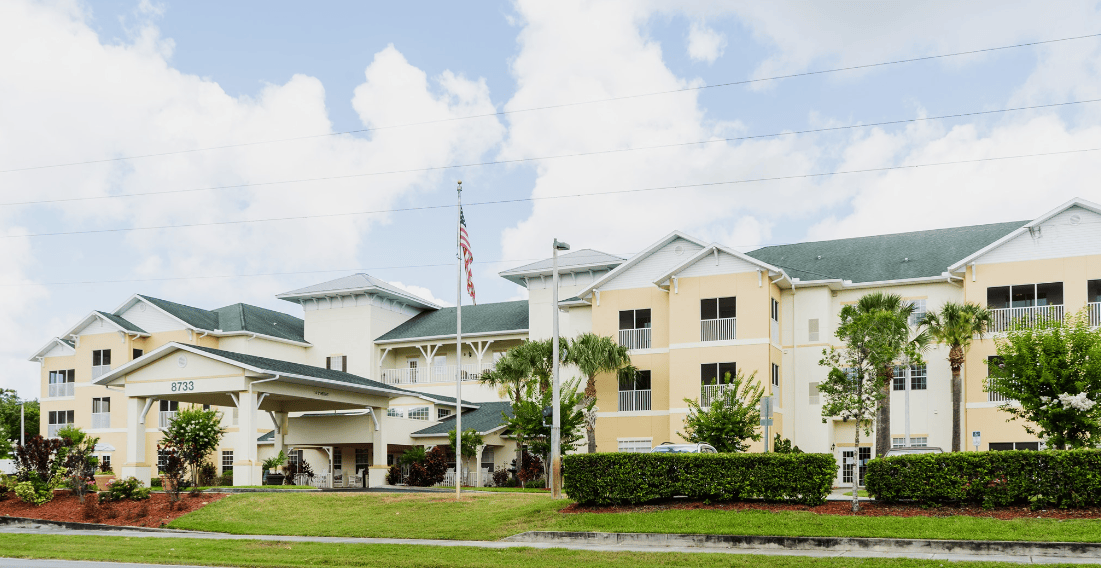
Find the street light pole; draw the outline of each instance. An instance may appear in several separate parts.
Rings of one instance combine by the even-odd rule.
[[[561,452],[560,448],[561,430],[559,366],[559,318],[558,295],[559,278],[558,269],[558,250],[569,250],[569,245],[554,238],[552,263],[553,269],[552,292],[552,405],[551,452],[551,482],[552,498],[560,499],[562,495],[561,462]]]
[[[25,447],[25,403],[21,403],[20,430],[20,445]]]

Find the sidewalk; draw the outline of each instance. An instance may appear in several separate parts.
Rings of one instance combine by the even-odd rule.
[[[845,493],[851,493],[851,488],[834,488],[829,496],[825,497],[827,501],[852,501],[852,495],[845,495]],[[859,497],[859,501],[871,501],[875,499],[869,497]]]

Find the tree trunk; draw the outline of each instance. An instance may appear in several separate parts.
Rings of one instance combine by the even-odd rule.
[[[584,393],[585,397],[582,402],[582,406],[586,408],[596,401],[596,392],[595,375],[591,375],[587,377],[586,387]],[[586,431],[588,443],[588,453],[592,454],[596,452],[595,424],[586,422]]]
[[[881,399],[878,405],[878,411],[876,420],[875,439],[875,453],[876,457],[883,457],[891,446],[891,381],[889,380],[883,383],[881,390],[884,396]]]
[[[961,408],[962,386],[959,368],[953,368],[952,377],[952,451],[957,452],[961,451]]]
[[[588,443],[588,453],[592,454],[596,452],[596,448],[595,427],[587,425],[586,427],[586,431]]]

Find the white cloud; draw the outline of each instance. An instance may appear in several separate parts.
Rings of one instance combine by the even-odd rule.
[[[411,294],[425,300],[444,307],[453,307],[455,303],[435,297],[430,289],[425,287],[414,285],[408,285],[398,281],[392,281],[390,284]]]
[[[699,22],[693,22],[690,27],[687,40],[687,50],[690,58],[696,61],[704,61],[710,64],[723,54],[727,43],[725,35]]]

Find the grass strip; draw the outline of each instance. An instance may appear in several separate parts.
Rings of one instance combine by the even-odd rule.
[[[770,568],[940,568],[944,561],[870,558],[817,558],[790,556],[759,556],[712,553],[636,552],[605,552],[552,549],[514,548],[497,550],[466,547],[442,547],[407,545],[344,544],[192,539],[163,539],[97,536],[0,534],[0,557],[76,560],[110,560],[116,562],[217,566],[294,568],[320,566],[339,567],[386,566],[390,568],[417,567],[462,567],[507,566],[511,568],[544,568],[551,566],[621,567],[630,568],[666,568],[670,566],[755,568],[766,561]],[[953,568],[990,568],[1010,565],[985,562],[952,562]]]

